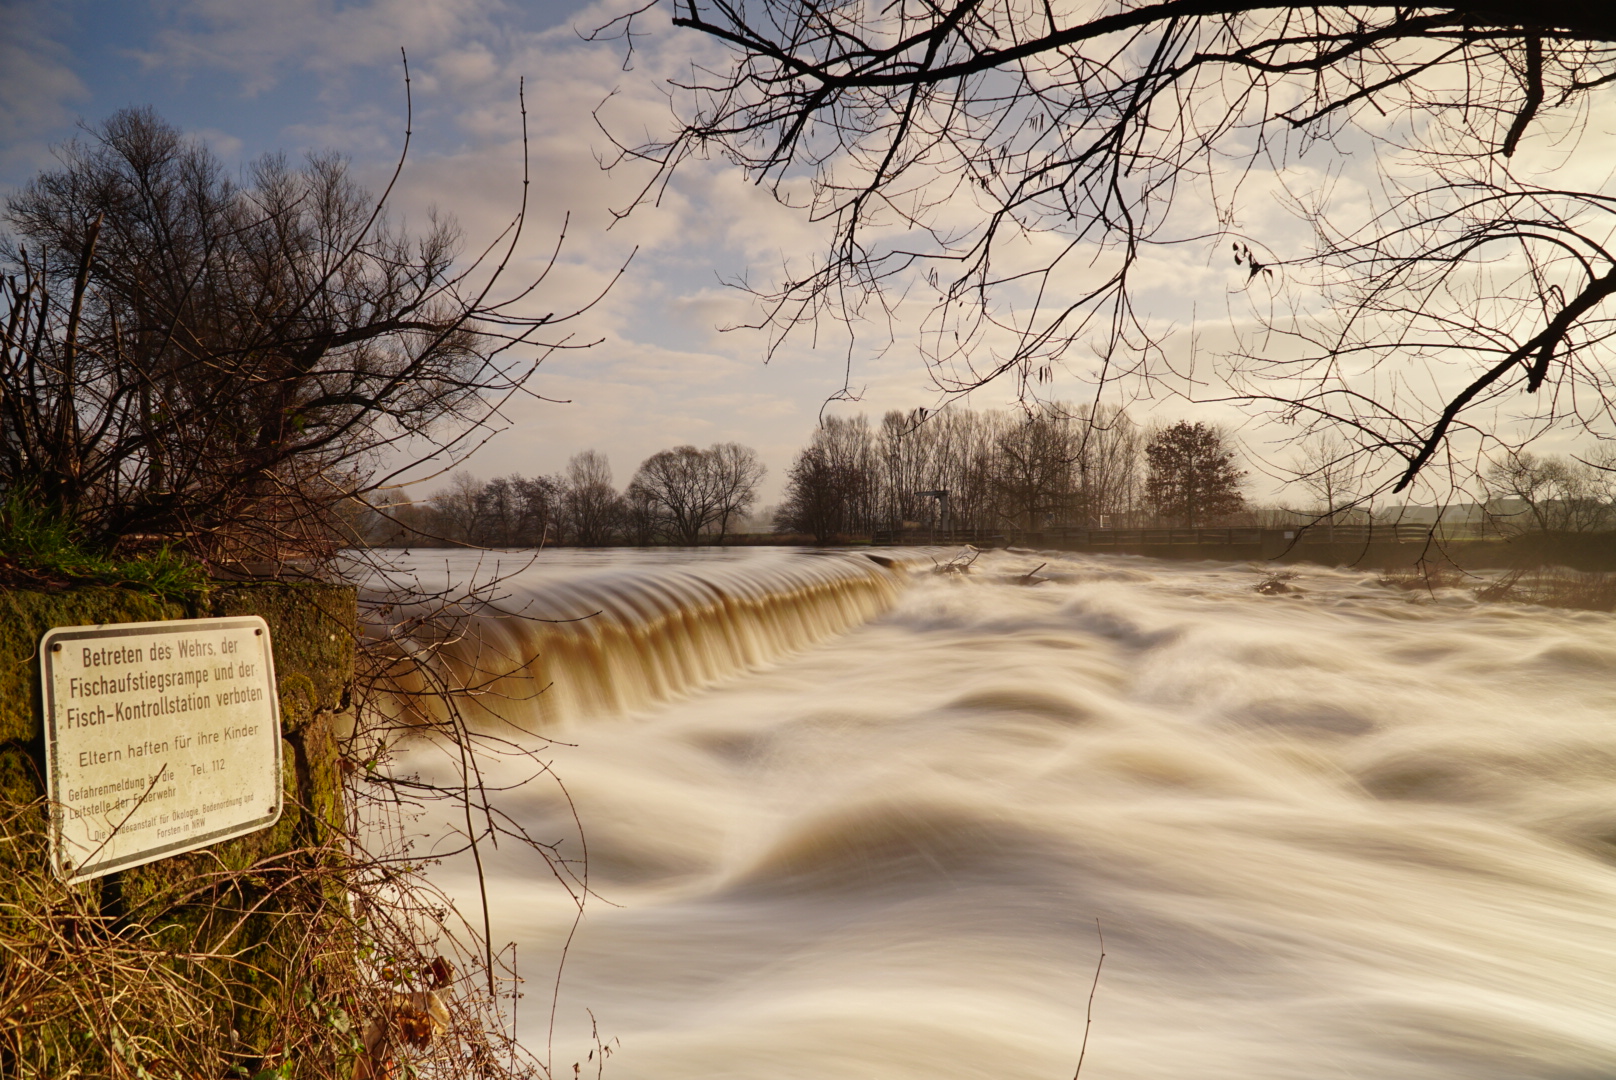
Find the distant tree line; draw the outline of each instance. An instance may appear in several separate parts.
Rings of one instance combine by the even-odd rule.
[[[370,509],[364,531],[375,546],[471,546],[517,548],[565,545],[584,546],[721,543],[753,508],[765,469],[753,449],[734,443],[718,443],[704,450],[687,445],[662,451],[643,461],[625,490],[617,490],[607,456],[591,449],[572,456],[566,470],[551,476],[509,476],[482,481],[461,472],[424,502],[380,501]]]
[[[1030,412],[947,410],[933,415],[922,409],[888,412],[874,425],[865,416],[826,419],[791,465],[775,527],[826,542],[838,537],[908,529],[1036,533],[1055,527],[1095,527],[1158,524],[1197,526],[1222,523],[1245,509],[1235,448],[1227,433],[1207,424],[1182,422],[1152,430],[1135,422],[1123,408],[1052,405]]]
[[[1222,429],[1195,422],[1147,429],[1121,409],[1054,406],[1029,414],[965,409],[892,411],[873,424],[864,416],[825,419],[788,469],[783,500],[773,516],[773,530],[823,543],[906,530],[1035,533],[1057,527],[1121,527],[1144,524],[1209,525],[1249,518],[1233,441]],[[465,545],[499,547],[643,545],[724,542],[751,513],[765,469],[752,448],[724,442],[703,450],[687,445],[661,451],[642,462],[626,488],[616,489],[607,456],[590,449],[574,456],[565,470],[549,477],[512,475],[483,481],[461,473],[423,502],[398,501],[374,506],[365,532],[376,545]]]
[[[1505,532],[1600,532],[1616,529],[1616,454],[1606,450],[1586,460],[1555,455],[1539,455],[1521,451],[1491,465],[1484,474],[1490,500],[1489,509],[1495,525]]]
[[[764,469],[754,450],[734,443],[666,449],[644,460],[624,490],[616,489],[607,456],[591,449],[573,456],[565,470],[552,476],[509,475],[484,482],[462,473],[424,501],[375,505],[363,530],[376,545],[583,546],[722,543],[738,532],[772,527],[776,536],[826,543],[866,539],[877,534],[979,533],[1022,537],[1064,528],[1192,527],[1233,525],[1293,528],[1428,518],[1396,506],[1372,515],[1359,497],[1349,448],[1324,438],[1300,444],[1295,480],[1307,497],[1295,506],[1257,506],[1245,499],[1238,449],[1227,431],[1199,421],[1143,426],[1121,408],[1051,404],[1032,412],[915,409],[889,412],[874,424],[865,416],[825,418],[787,470],[783,499],[767,523],[751,519]],[[1607,531],[1616,525],[1616,453],[1584,460],[1520,453],[1486,468],[1486,502],[1441,510],[1444,520],[1466,520],[1490,533]]]

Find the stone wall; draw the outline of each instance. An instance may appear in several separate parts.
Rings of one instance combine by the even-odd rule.
[[[98,1032],[74,1027],[87,1021],[67,1014],[56,1027],[14,1027],[20,1041],[6,1040],[6,1008],[28,983],[39,982],[41,995],[68,977],[117,979],[115,968],[97,977],[93,949],[75,963],[71,943],[151,949],[177,957],[207,955],[179,978],[197,985],[206,1014],[195,1018],[233,1059],[252,1065],[274,1037],[273,1015],[285,995],[318,975],[311,968],[321,920],[347,900],[340,873],[343,802],[335,726],[349,707],[354,668],[355,598],[351,588],[307,584],[251,583],[219,587],[185,602],[166,601],[121,588],[87,587],[48,591],[0,588],[0,1075],[95,1075]],[[53,881],[46,863],[42,708],[37,648],[40,636],[53,627],[252,614],[262,616],[270,626],[283,728],[285,811],[275,827],[68,888]],[[135,1057],[159,1051],[168,1033],[158,1031],[133,1042]],[[117,1001],[120,987],[86,984],[80,996]]]

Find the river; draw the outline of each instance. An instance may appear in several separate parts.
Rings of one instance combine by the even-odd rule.
[[[553,1035],[557,1076],[586,1061],[591,1012],[614,1052],[604,1071],[612,1080],[1063,1079],[1074,1074],[1093,995],[1084,1079],[1411,1078],[1589,1080],[1616,1076],[1616,616],[1474,602],[1467,591],[1407,592],[1381,585],[1372,572],[1298,567],[1286,593],[1262,594],[1262,566],[987,552],[967,576],[901,572],[852,553],[548,554],[501,585],[500,610],[561,619],[603,612],[576,625],[479,616],[467,641],[495,656],[535,658],[533,692],[495,695],[488,716],[564,741],[544,751],[567,788],[539,780],[502,794],[500,806],[537,836],[575,845],[574,807],[587,839],[591,897],[567,955]],[[550,981],[575,912],[536,855],[508,844],[486,856],[495,939],[515,942],[527,983],[516,1022],[530,1047],[550,1042]],[[451,584],[472,574],[467,555],[419,562]],[[476,894],[461,860],[438,874],[465,901]],[[526,762],[490,765],[493,784],[521,779]],[[1016,580],[1043,562],[1040,585]]]

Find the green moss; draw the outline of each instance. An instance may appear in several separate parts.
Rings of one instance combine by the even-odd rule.
[[[43,591],[0,588],[0,742],[31,743],[40,739],[38,643],[42,635],[52,627],[154,621],[186,617],[192,613],[186,607],[167,600],[124,589],[90,586],[58,591]]]
[[[124,588],[84,585],[55,590],[0,589],[0,933],[26,944],[64,903],[102,926],[117,928],[118,942],[139,941],[163,955],[179,986],[194,987],[200,996],[193,1023],[219,1046],[265,1047],[292,988],[305,986],[327,922],[346,912],[339,829],[344,815],[335,720],[348,706],[354,666],[355,604],[351,589],[317,584],[225,584],[180,600]],[[42,732],[37,643],[51,627],[258,614],[269,623],[283,723],[284,815],[268,829],[69,889],[54,881],[46,867],[42,809]],[[94,1075],[93,1042],[80,1047],[69,1027],[34,1032],[43,1062],[26,1075]],[[173,1033],[128,1030],[158,1047]],[[122,1000],[119,986],[98,986],[106,1000]],[[0,980],[8,977],[0,955]]]
[[[31,803],[45,794],[44,780],[33,757],[20,747],[12,746],[0,746],[0,804],[19,806]]]
[[[283,710],[290,706],[299,715],[286,717],[287,730],[294,730],[316,712],[345,709],[353,676],[357,620],[354,591],[346,587],[313,584],[255,583],[221,587],[208,596],[206,614],[221,616],[254,614],[263,617],[269,625]]]

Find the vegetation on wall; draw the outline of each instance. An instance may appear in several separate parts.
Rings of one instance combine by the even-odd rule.
[[[85,541],[73,524],[13,491],[0,504],[0,586],[62,587],[74,583],[124,586],[165,599],[178,600],[202,594],[212,585],[205,568],[197,559],[166,545],[135,554],[119,553]]]
[[[129,109],[89,129],[0,209],[0,1076],[44,1080],[77,1077],[378,1080],[382,1077],[545,1077],[549,1068],[515,1043],[510,1028],[514,976],[488,941],[488,918],[469,921],[424,878],[406,830],[427,799],[465,811],[460,848],[473,850],[496,834],[530,843],[488,809],[476,763],[511,747],[482,741],[457,720],[455,685],[430,684],[437,724],[410,728],[451,748],[463,771],[441,786],[395,779],[387,766],[403,732],[373,700],[401,661],[359,634],[352,588],[323,583],[391,471],[474,448],[550,348],[543,336],[573,315],[522,318],[494,291],[523,234],[523,205],[481,258],[461,259],[458,231],[443,217],[412,233],[388,217],[387,198],[360,189],[340,155],[266,156],[232,179],[209,149],[145,109]],[[270,830],[67,887],[47,869],[37,643],[48,627],[259,613],[271,624],[284,735],[286,815]],[[302,577],[303,583],[240,582],[241,577]]]
[[[548,1076],[546,1065],[515,1043],[509,1024],[514,974],[486,939],[486,923],[469,920],[422,873],[430,864],[410,850],[410,821],[428,799],[469,808],[484,795],[473,779],[441,786],[393,776],[389,756],[406,732],[370,699],[411,660],[365,647],[356,666],[354,593],[342,586],[254,583],[217,586],[204,597],[161,599],[141,590],[82,585],[48,589],[0,588],[0,1075],[10,1080],[229,1078],[248,1080],[370,1080],[407,1075],[448,1080]],[[262,615],[271,627],[282,721],[285,812],[272,828],[70,887],[55,877],[46,858],[37,668],[32,654],[48,627],[249,613]],[[484,759],[511,750],[506,740],[481,740],[458,720],[456,689],[437,681],[417,693],[433,700],[408,722],[449,748]],[[460,848],[485,843],[494,829],[508,842],[532,842],[490,813],[457,837]],[[419,660],[437,678],[428,650]]]

